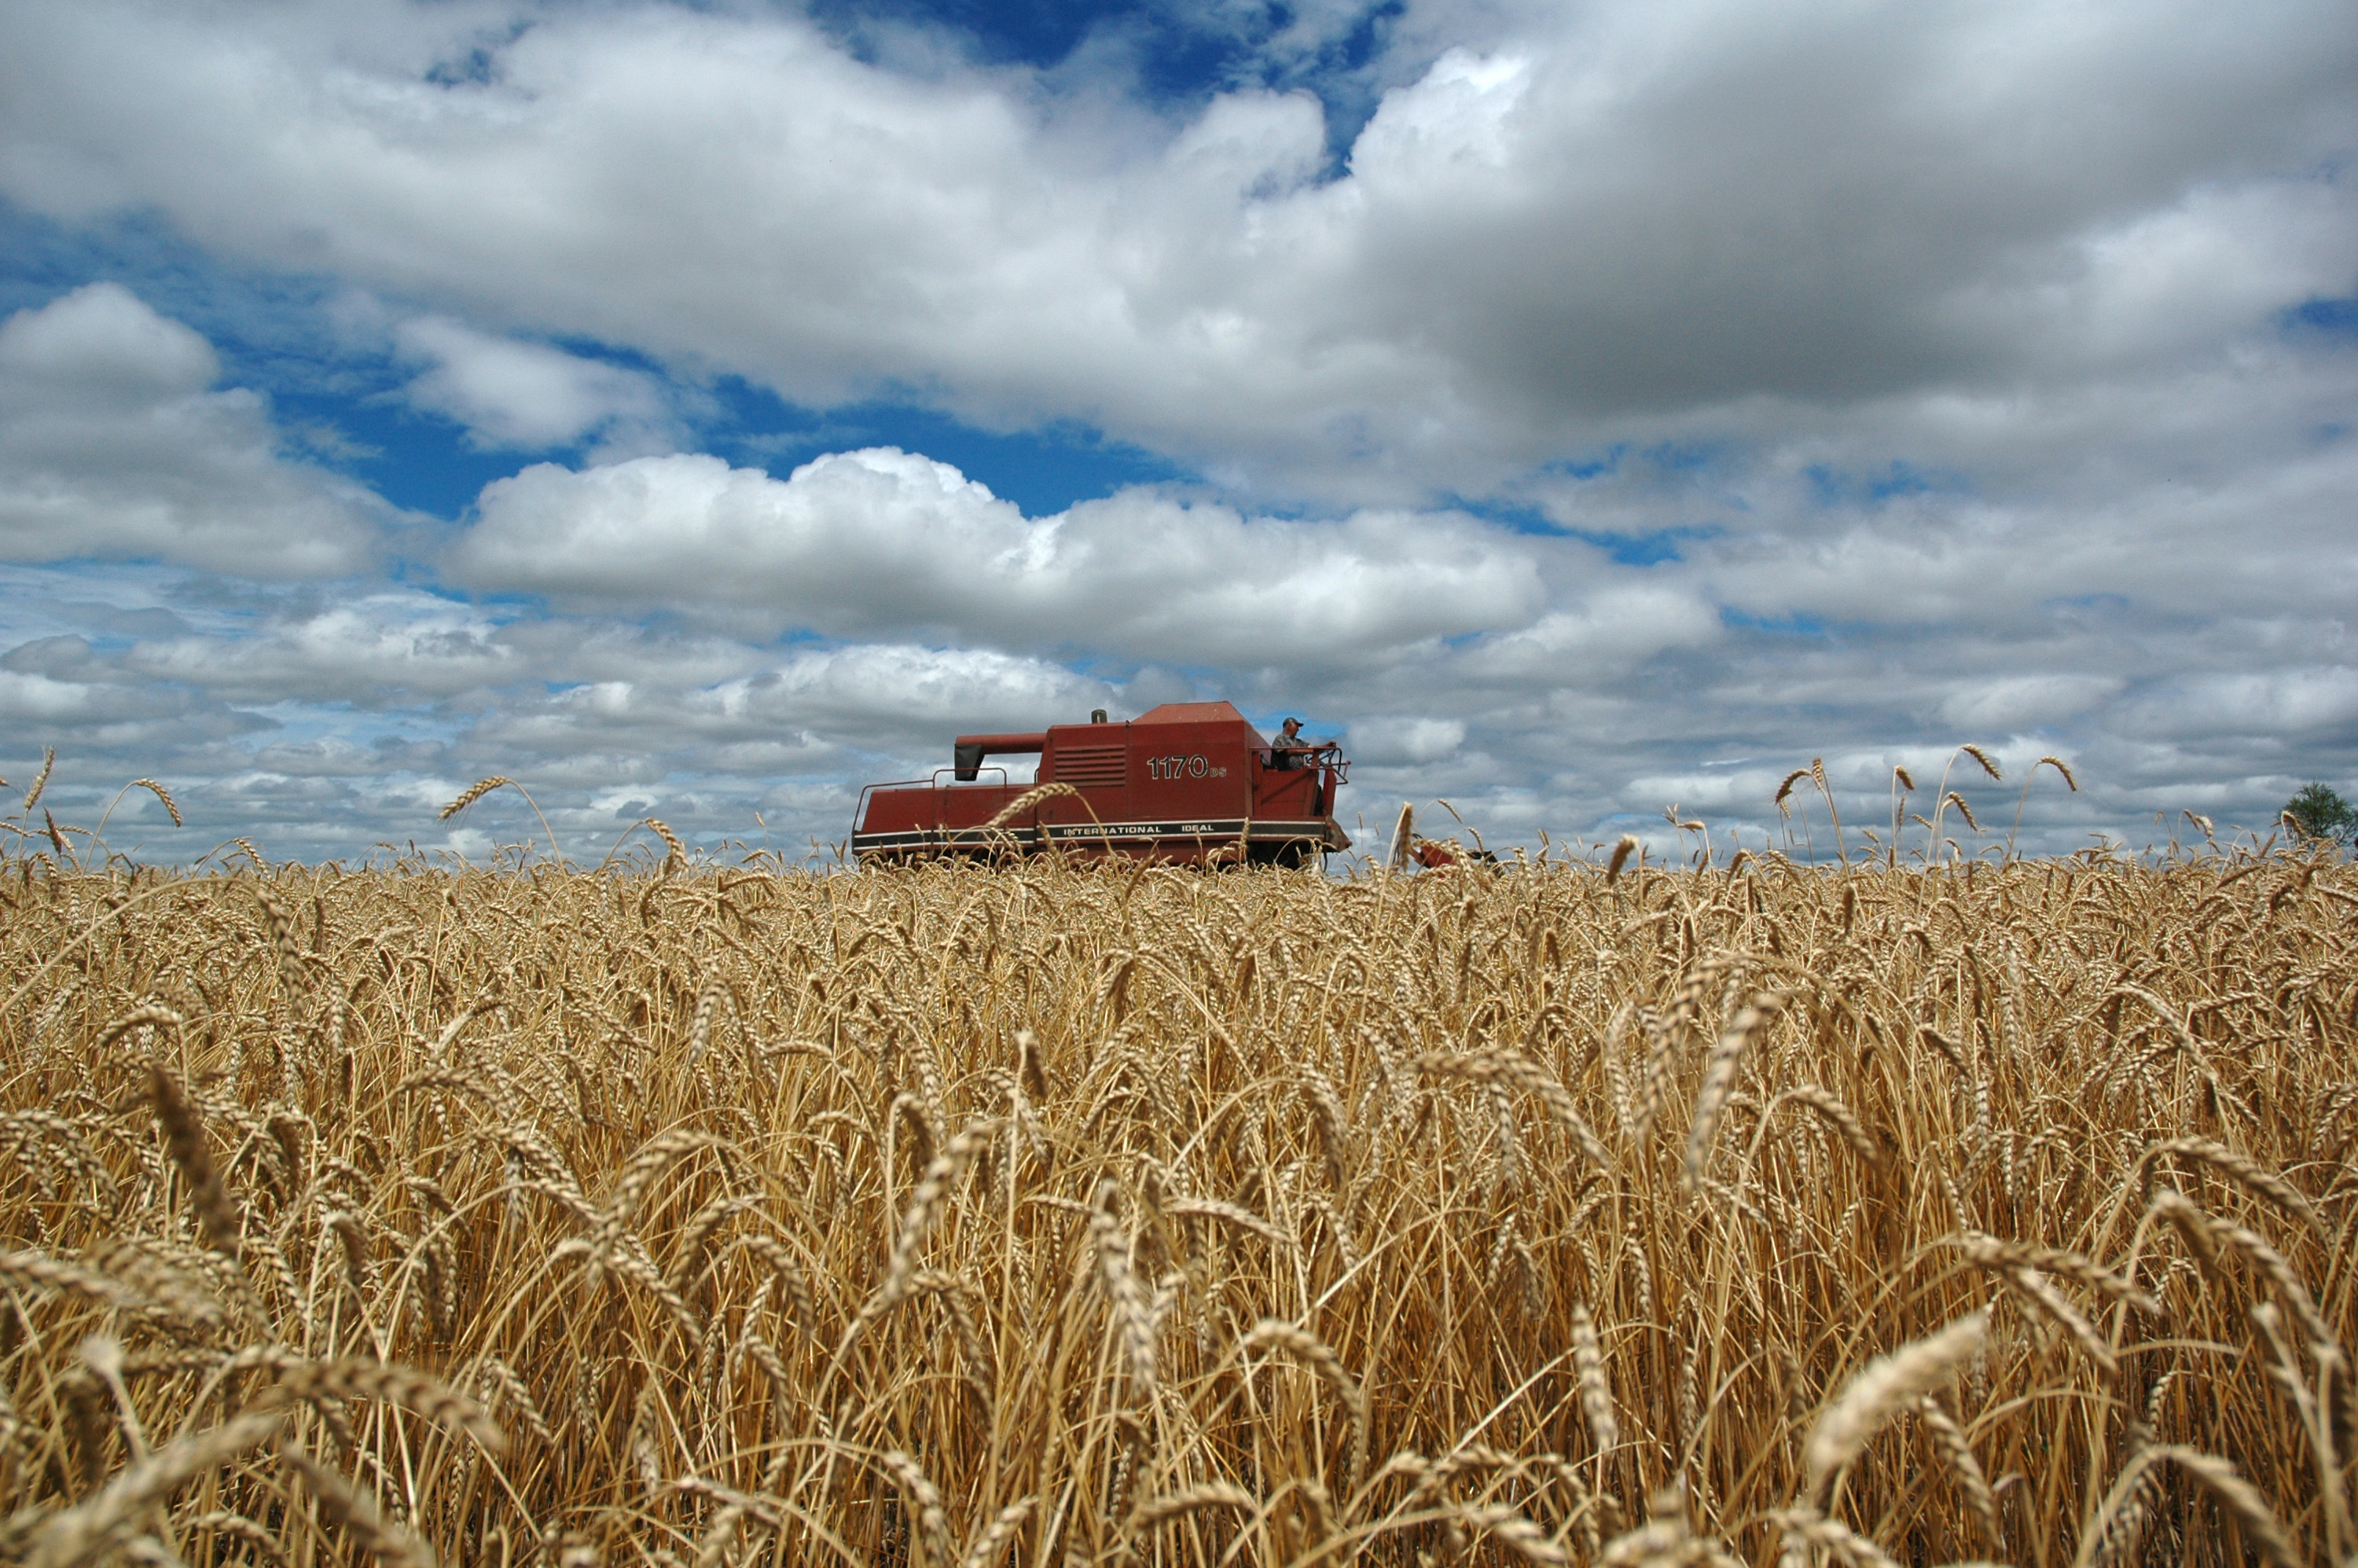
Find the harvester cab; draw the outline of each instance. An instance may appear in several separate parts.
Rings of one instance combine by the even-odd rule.
[[[1264,738],[1230,703],[1163,704],[1130,720],[1111,721],[1098,709],[1088,721],[1030,732],[961,735],[954,741],[952,764],[929,778],[867,786],[857,808],[850,848],[864,861],[892,861],[938,854],[993,855],[1037,852],[1054,847],[1087,857],[1117,856],[1185,863],[1314,866],[1351,843],[1334,817],[1336,793],[1349,766],[1335,743],[1275,744]],[[1032,779],[1016,781],[995,758],[1038,757]]]

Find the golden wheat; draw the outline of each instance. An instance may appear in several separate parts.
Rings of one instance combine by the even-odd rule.
[[[0,1559],[328,1563],[352,1552],[449,1563],[1107,1563],[1730,1562],[2346,1560],[2353,1540],[2358,1185],[2341,1161],[2358,1096],[2358,874],[2296,855],[1812,870],[1762,852],[1725,869],[1629,869],[1636,845],[1474,877],[950,864],[822,876],[698,852],[651,822],[666,852],[589,871],[269,865],[209,876],[78,872],[66,856],[12,860],[0,917]],[[1876,1436],[1912,1411],[1930,1444]]]

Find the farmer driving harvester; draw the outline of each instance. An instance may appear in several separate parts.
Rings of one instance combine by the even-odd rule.
[[[1301,719],[1289,716],[1282,721],[1281,733],[1272,745],[1271,767],[1282,770],[1297,770],[1308,765],[1312,756],[1319,748],[1317,744],[1303,738],[1301,733]]]

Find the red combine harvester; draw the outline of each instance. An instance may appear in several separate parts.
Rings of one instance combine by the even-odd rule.
[[[850,848],[865,862],[890,862],[945,853],[977,855],[1062,849],[1088,857],[1117,856],[1186,863],[1255,863],[1316,867],[1325,853],[1351,846],[1333,816],[1336,792],[1349,766],[1335,745],[1272,745],[1228,702],[1163,704],[1134,719],[1111,724],[1098,709],[1088,723],[1055,726],[1042,732],[958,736],[952,766],[926,779],[866,786],[857,810]],[[1049,784],[1065,784],[1078,793],[1044,798],[998,827],[986,826],[1030,789]],[[1038,754],[1035,778],[1018,784],[985,758]]]

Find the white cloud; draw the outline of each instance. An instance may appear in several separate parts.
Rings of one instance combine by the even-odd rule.
[[[1324,127],[1306,95],[1229,92],[1160,138],[1011,70],[863,62],[793,15],[627,6],[511,13],[531,25],[492,32],[495,11],[377,4],[264,17],[94,1],[16,12],[0,92],[0,189],[45,212],[150,203],[224,252],[467,306],[467,318],[629,345],[661,360],[732,371],[810,403],[908,386],[985,423],[1075,416],[1233,472],[1350,501],[1415,498],[1669,420],[2070,384],[2125,368],[2182,370],[2358,273],[2358,200],[2334,173],[2358,141],[2358,44],[2334,0],[2290,0],[2232,13],[2170,0],[2055,15],[2034,0],[1963,9],[1687,0],[1501,11],[1381,99],[1337,181],[1315,182]],[[566,392],[483,388],[455,369],[423,389],[497,440],[532,440],[569,422]],[[490,80],[431,81],[428,65],[485,47]],[[1430,38],[1458,16],[1422,9],[1410,29]]]
[[[631,607],[675,604],[730,607],[838,635],[910,628],[1002,645],[1045,647],[1069,643],[1150,658],[1235,665],[1315,663],[1431,638],[1520,625],[1540,607],[1541,589],[1529,555],[1470,520],[1368,512],[1331,524],[1245,518],[1228,507],[1178,503],[1137,491],[1033,521],[950,466],[886,448],[819,458],[782,481],[703,455],[645,459],[577,471],[539,464],[484,490],[479,517],[451,557],[460,579],[482,588],[547,594],[563,601]]]
[[[2144,716],[2159,734],[2210,739],[2256,735],[2277,737],[2337,730],[2344,738],[2358,726],[2358,665],[2345,665],[2237,673],[2193,673],[2140,705]]]
[[[150,558],[261,579],[308,578],[353,571],[374,554],[375,530],[392,519],[391,509],[358,485],[279,457],[265,405],[251,391],[211,391],[219,363],[203,337],[157,314],[118,285],[98,282],[0,322],[0,557],[17,561]]]
[[[1438,197],[1466,176],[1505,171],[1514,160],[1516,128],[1510,122],[1531,87],[1531,61],[1514,53],[1481,57],[1465,49],[1452,49],[1436,61],[1417,83],[1390,95],[1353,147],[1354,171],[1372,199]]]
[[[2126,683],[2118,676],[2081,674],[2052,674],[1976,680],[1940,702],[1940,716],[1966,734],[1980,736],[2063,723],[2117,694]]]
[[[1027,729],[1066,720],[1113,699],[1113,688],[1045,661],[974,651],[886,643],[804,652],[711,684],[686,682],[655,668],[638,680],[611,679],[568,687],[535,702],[515,703],[484,727],[480,742],[513,741],[540,753],[584,748],[631,751],[725,748],[788,740],[809,758],[843,765],[849,750],[933,753],[946,766],[948,737],[957,730]],[[752,760],[755,772],[768,769],[776,759],[766,755]]]
[[[423,317],[400,323],[394,334],[404,357],[431,365],[406,389],[413,405],[463,423],[479,447],[532,450],[570,445],[597,433],[602,449],[616,457],[670,450],[676,445],[676,421],[656,382],[643,374],[540,344],[489,336],[447,318]]]
[[[1667,650],[1704,646],[1723,635],[1719,616],[1713,603],[1688,586],[1625,578],[1617,582],[1609,579],[1524,628],[1485,643],[1469,654],[1471,671],[1486,678],[1520,683],[1537,679],[1568,683],[1626,671]]]
[[[229,635],[192,635],[142,643],[124,654],[125,668],[141,676],[212,692],[229,700],[270,703],[295,700],[381,705],[389,699],[410,703],[493,688],[524,678],[530,663],[502,637],[492,617],[427,594],[385,591],[289,610]]]
[[[1460,720],[1429,718],[1373,717],[1352,722],[1348,733],[1348,748],[1352,760],[1378,766],[1391,764],[1421,765],[1440,761],[1455,752],[1466,740],[1466,726]]]
[[[17,312],[0,327],[0,366],[15,382],[38,384],[50,396],[109,408],[201,393],[219,376],[219,362],[204,338],[180,324],[159,317],[118,285],[94,284],[63,296],[40,309]]]
[[[91,695],[90,688],[78,683],[58,681],[43,675],[24,675],[12,670],[0,670],[0,716],[18,724],[45,724],[82,716]]]

